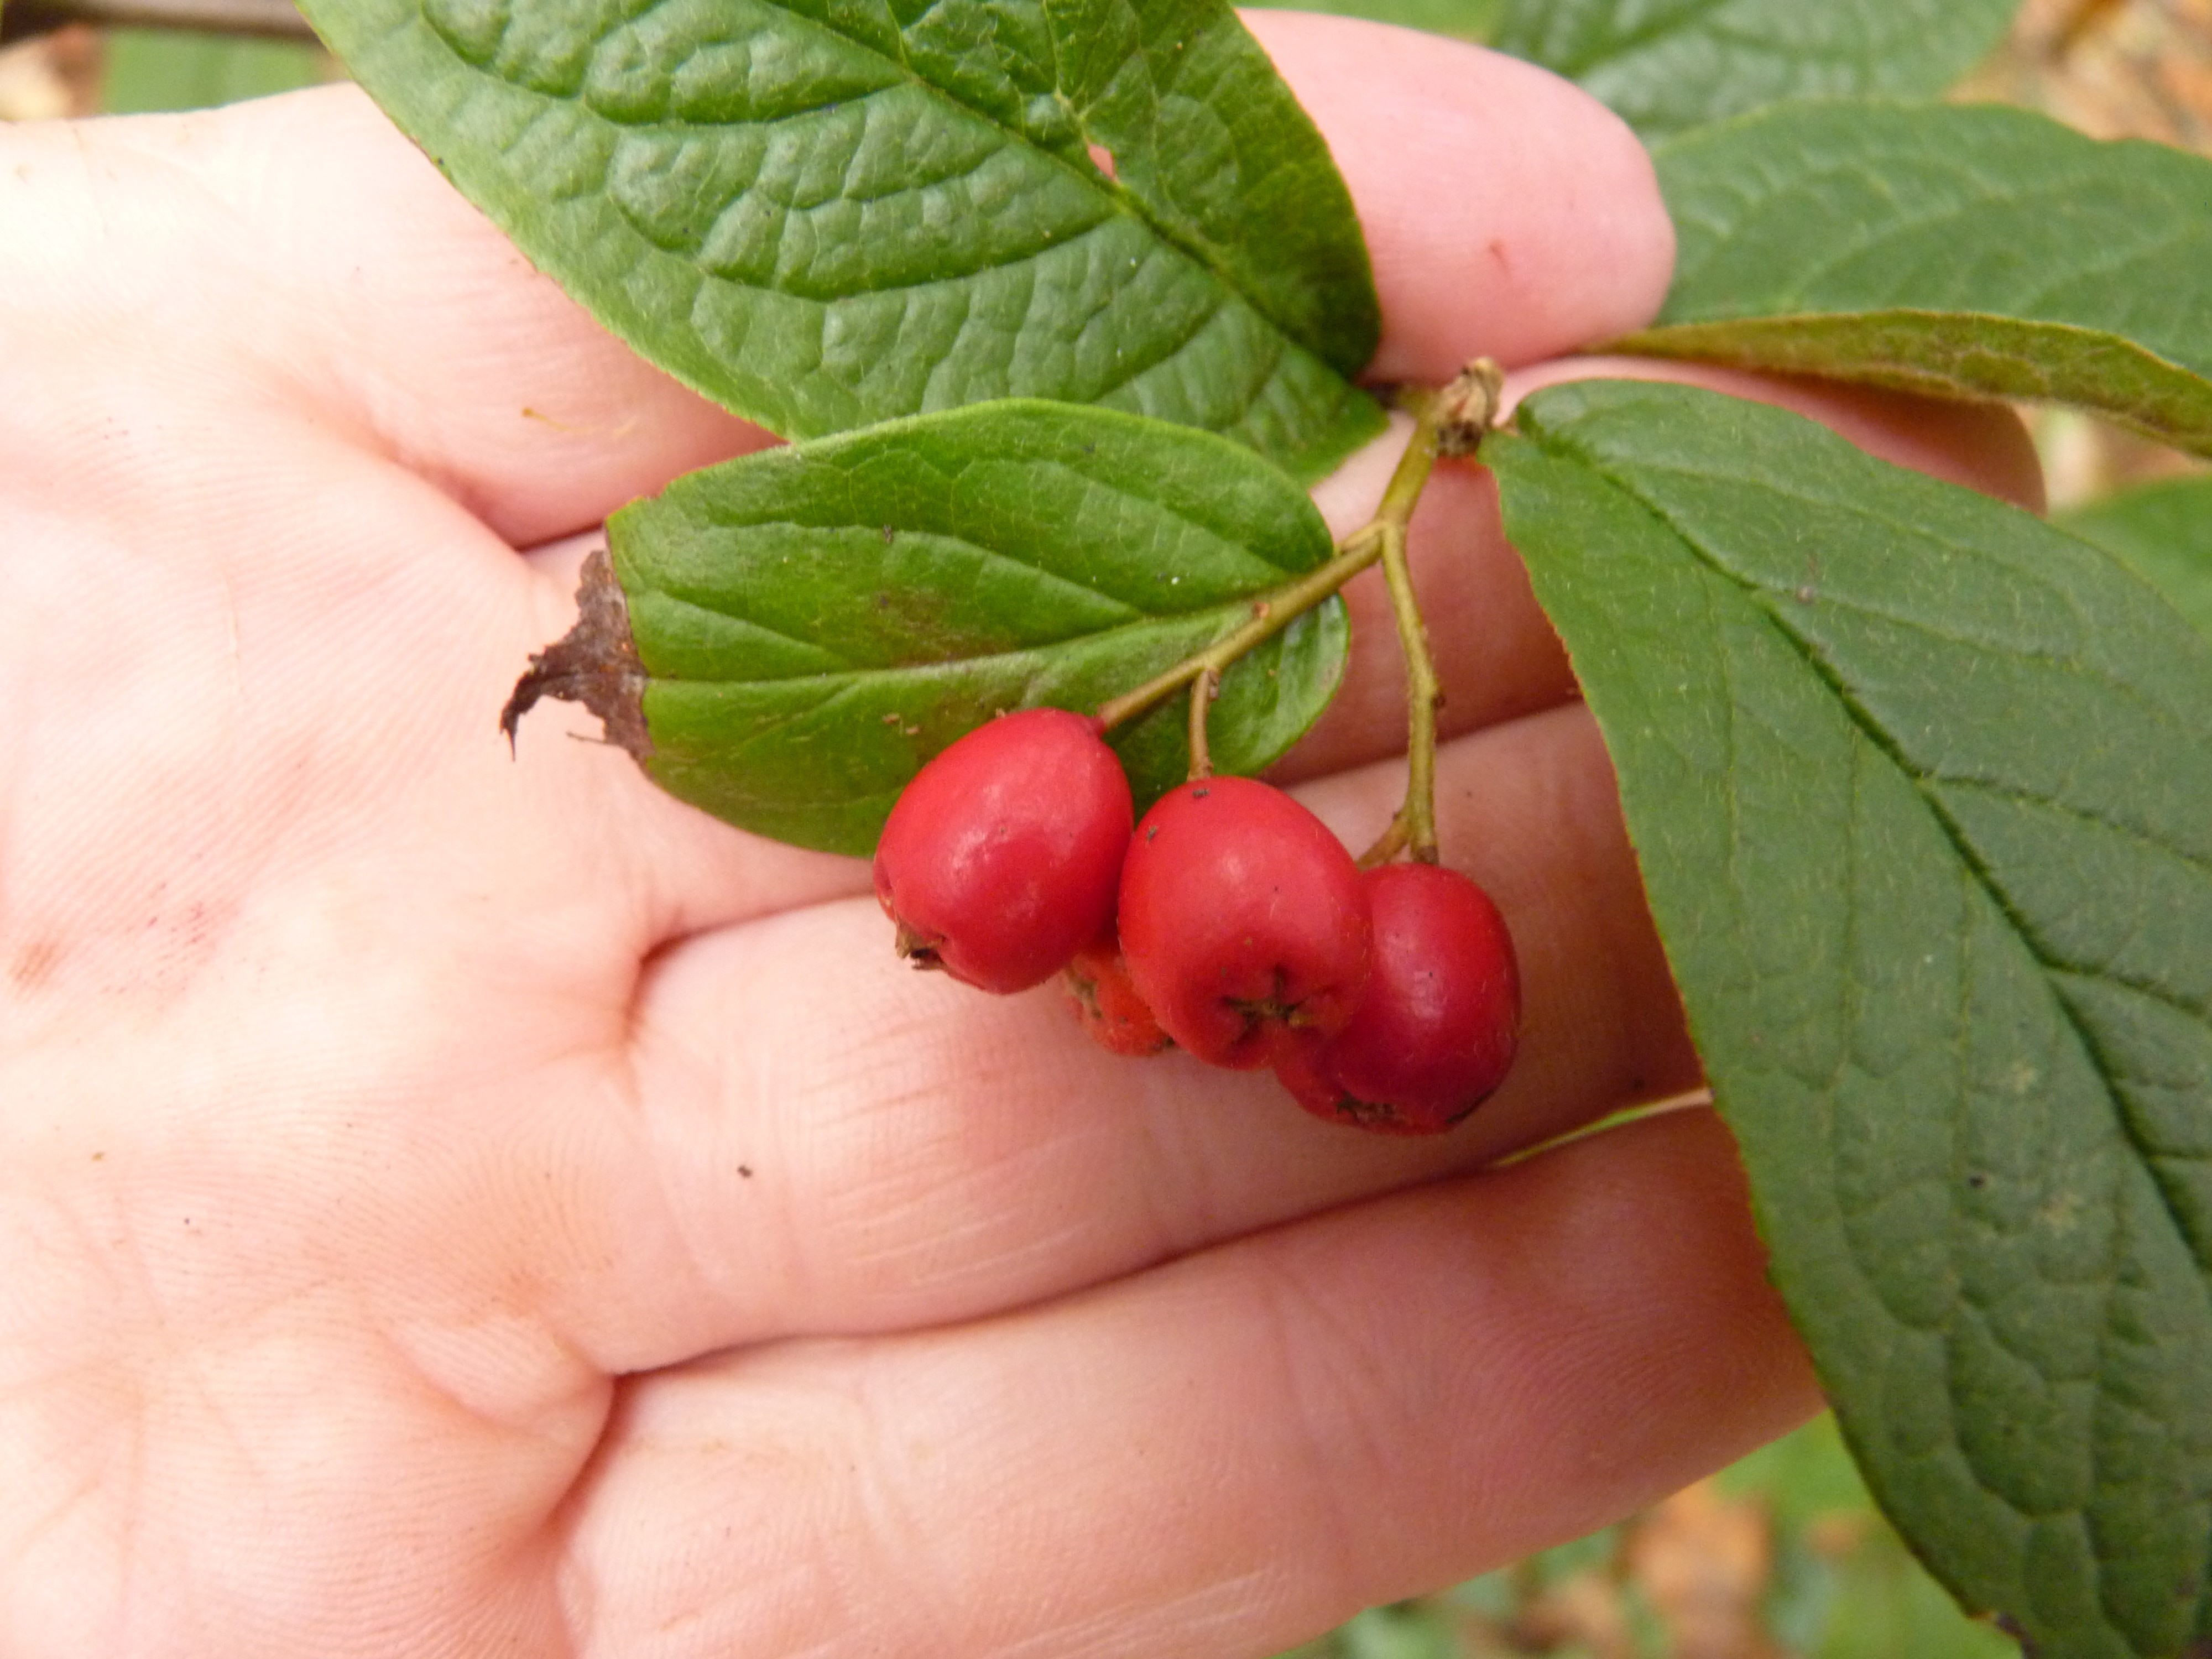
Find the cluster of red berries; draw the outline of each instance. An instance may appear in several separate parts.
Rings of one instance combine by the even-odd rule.
[[[964,736],[922,769],[894,806],[875,856],[874,884],[905,956],[991,993],[1012,994],[1061,975],[1091,1036],[1115,1053],[1145,1055],[1176,1044],[1202,1060],[1235,1069],[1272,1068],[1303,1107],[1322,1117],[1392,1133],[1438,1133],[1462,1119],[1502,1082],[1516,1048],[1520,994],[1512,944],[1498,910],[1473,880],[1431,864],[1390,864],[1362,872],[1335,836],[1290,796],[1252,779],[1224,775],[1188,782],[1166,794],[1136,823],[1127,779],[1095,720],[1059,709],[1035,709],[1000,717]]]

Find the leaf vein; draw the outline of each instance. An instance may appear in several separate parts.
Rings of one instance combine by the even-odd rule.
[[[2115,1093],[2111,1066],[2094,1035],[2058,988],[2061,976],[2102,977],[2054,959],[1956,820],[1926,786],[1924,775],[1911,762],[1896,738],[1861,703],[1829,663],[1794,631],[1773,606],[1754,602],[1753,607],[1774,632],[1831,690],[1851,725],[1911,783],[1970,877],[2008,921],[2048,982],[2051,1001],[2100,1079],[2110,1120],[2118,1133],[2147,1163],[2152,1155]],[[1710,574],[1749,597],[1767,592],[1730,568],[1666,510],[1579,442],[1554,433],[1547,437],[1645,511]],[[2154,1182],[2166,1220],[2193,1257],[2196,1254],[2185,1219],[2164,1187]],[[2212,1285],[2203,1285],[2208,1297],[2212,1297]]]

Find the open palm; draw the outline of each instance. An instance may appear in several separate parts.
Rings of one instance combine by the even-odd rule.
[[[1697,1078],[1593,732],[1471,469],[1440,479],[1415,528],[1458,733],[1442,760],[1445,854],[1496,892],[1521,938],[1530,1015],[1516,1077],[1467,1129],[1435,1143],[1376,1142],[1304,1119],[1268,1079],[1097,1053],[1048,992],[993,1000],[898,965],[860,865],[759,842],[670,800],[566,711],[532,714],[511,758],[495,717],[526,656],[567,626],[577,532],[682,471],[766,441],[639,364],[526,264],[355,92],[334,88],[212,115],[0,132],[0,1651],[13,1656],[1265,1654],[1345,1615],[1607,1521],[1791,1423],[1816,1401],[1807,1365],[1769,1293],[1726,1134],[1702,1111],[1656,1119],[1485,1175],[1498,1156]],[[1263,14],[1267,40],[1326,129],[1361,203],[1390,320],[1379,375],[1440,378],[1476,350],[1527,363],[1634,326],[1656,306],[1672,246],[1641,152],[1596,106],[1533,70],[1413,35]],[[1290,768],[1347,841],[1373,833],[1396,805],[1402,707],[1388,624],[1362,627],[1352,684]],[[1982,416],[1896,420],[1838,404],[1899,452],[2015,494],[2033,487],[2009,428]],[[1341,520],[1358,518],[1390,463],[1387,440],[1322,492]]]

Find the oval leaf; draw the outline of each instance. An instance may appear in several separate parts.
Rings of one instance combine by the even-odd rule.
[[[1784,100],[1820,97],[1934,95],[1978,62],[2000,40],[2018,4],[2013,0],[1506,0],[1492,44],[1575,79],[1651,139]]]
[[[2071,532],[2106,549],[2155,587],[2201,631],[2212,637],[2212,477],[2194,477],[2141,486],[2057,517],[2057,521]]]
[[[1040,397],[1109,405],[1224,433],[1310,478],[1381,428],[1380,411],[1346,381],[1374,349],[1379,315],[1356,220],[1326,145],[1221,0],[972,0],[911,9],[912,21],[853,0],[675,0],[647,8],[615,0],[307,0],[310,19],[370,93],[532,259],[642,354],[739,414],[787,436],[806,437],[994,398]]]
[[[1085,711],[1146,681],[1249,620],[1257,599],[1332,556],[1328,529],[1307,497],[1279,471],[1227,441],[1135,416],[1047,403],[1000,402],[749,456],[690,475],[609,520],[612,563],[627,607],[628,638],[602,659],[629,683],[607,700],[550,683],[568,671],[557,646],[511,719],[537,695],[574,696],[599,711],[657,781],[678,796],[745,829],[811,848],[867,854],[900,790],[926,760],[1001,710],[1045,704]],[[1221,770],[1255,771],[1279,756],[1324,708],[1341,674],[1348,634],[1340,603],[1331,599],[1228,672],[1209,720],[1212,758]],[[1185,776],[1187,702],[1178,696],[1114,736],[1142,806]],[[616,702],[634,712],[642,690],[643,741]]]
[[[2012,110],[1839,105],[1778,109],[1680,138],[1658,152],[1659,175],[1680,240],[1674,284],[1656,325],[1618,343],[1622,349],[1823,375],[1953,396],[2040,398],[2078,405],[2165,442],[2212,454],[2212,161],[2143,142],[2097,143],[2039,116]]]
[[[2212,1631],[2212,646],[2102,554],[2016,510],[1875,461],[1794,415],[1675,386],[1590,383],[1539,393],[1485,455],[1498,471],[1508,524],[1606,735],[1651,901],[1720,1104],[1741,1144],[1775,1275],[1881,1503],[1934,1570],[1971,1607],[2008,1615],[2047,1659],[2172,1656]]]

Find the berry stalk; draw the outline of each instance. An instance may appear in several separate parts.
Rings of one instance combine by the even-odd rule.
[[[1210,665],[1202,668],[1191,684],[1188,740],[1189,757],[1188,780],[1194,781],[1210,776],[1212,771],[1207,734],[1207,715],[1212,703],[1219,692],[1219,673]]]
[[[1388,829],[1358,860],[1363,869],[1381,866],[1405,851],[1417,862],[1435,864],[1439,855],[1434,805],[1436,714],[1443,697],[1410,572],[1407,548],[1410,519],[1438,455],[1471,457],[1495,421],[1502,394],[1503,371],[1486,357],[1471,364],[1443,389],[1417,393],[1414,435],[1369,526],[1376,533],[1407,670],[1408,783],[1404,802]]]

